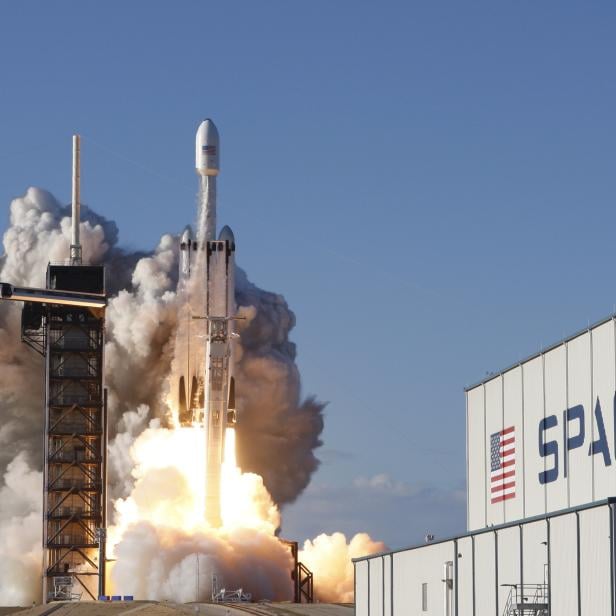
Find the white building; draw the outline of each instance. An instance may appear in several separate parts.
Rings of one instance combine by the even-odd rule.
[[[616,315],[467,389],[467,535],[355,560],[356,616],[410,616],[427,614],[449,616],[616,616],[615,606],[614,525],[616,497]]]

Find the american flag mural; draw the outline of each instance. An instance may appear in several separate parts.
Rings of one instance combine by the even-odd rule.
[[[516,494],[515,490],[516,486],[515,477],[515,427],[511,426],[491,435],[490,439],[491,489],[491,504],[497,503],[514,498]]]

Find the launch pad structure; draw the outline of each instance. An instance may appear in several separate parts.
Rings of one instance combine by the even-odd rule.
[[[21,325],[21,340],[45,358],[45,405],[43,513],[43,601],[80,599],[84,593],[93,600],[104,587],[105,561],[107,415],[106,396],[103,383],[104,319],[105,297],[104,268],[100,266],[84,266],[77,263],[70,265],[48,265],[46,289],[17,288],[7,284],[0,284],[0,298],[24,302]]]
[[[280,539],[282,542],[288,546],[291,552],[293,560],[293,569],[291,575],[293,582],[293,603],[314,603],[314,593],[313,574],[303,563],[299,561],[299,547],[298,542]]]
[[[105,578],[106,478],[107,422],[106,392],[104,388],[104,329],[105,267],[83,265],[79,237],[80,206],[79,135],[74,135],[73,142],[72,238],[69,264],[49,264],[46,279],[46,290],[32,291],[22,310],[22,340],[45,358],[45,402],[43,532],[43,601],[79,599],[84,593],[92,599],[104,594]],[[98,299],[103,307],[75,305],[74,294]],[[57,303],[59,291],[69,298],[65,303]]]
[[[43,532],[44,554],[43,591],[45,599],[59,599],[53,590],[55,577],[72,575],[91,599],[98,597],[99,586],[104,589],[104,549],[99,550],[100,529],[106,529],[105,485],[106,463],[106,398],[103,384],[104,317],[84,308],[49,305],[42,316],[41,322],[45,337],[44,353],[46,365],[44,493],[44,516]],[[76,265],[49,265],[46,287],[74,291],[105,294],[104,267]]]

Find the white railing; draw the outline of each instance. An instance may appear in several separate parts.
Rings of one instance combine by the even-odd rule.
[[[549,594],[547,584],[525,584],[523,585],[511,585],[510,592],[503,612],[503,616],[547,616],[549,611]]]

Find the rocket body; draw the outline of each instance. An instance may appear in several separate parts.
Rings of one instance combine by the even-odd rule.
[[[206,457],[206,490],[205,497],[206,519],[214,526],[221,526],[220,510],[221,472],[224,453],[225,432],[227,428],[235,426],[234,379],[232,375],[231,336],[235,311],[234,288],[234,264],[235,242],[231,230],[226,226],[222,231],[217,241],[207,242],[207,276],[208,286],[207,323],[208,331],[206,347],[205,396],[205,415],[207,447]]]
[[[196,238],[192,236],[191,230],[187,228],[181,237],[178,292],[182,300],[176,342],[177,376],[172,388],[176,392],[179,421],[182,426],[203,425],[206,440],[205,499],[205,517],[210,524],[217,527],[221,525],[221,477],[226,429],[235,427],[235,384],[233,374],[231,342],[236,311],[235,300],[235,240],[231,229],[225,226],[216,240],[216,180],[219,170],[219,138],[217,129],[211,120],[205,120],[198,128],[196,138],[196,170],[201,180],[200,201]]]

